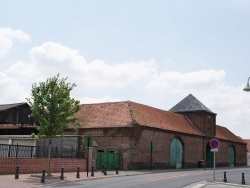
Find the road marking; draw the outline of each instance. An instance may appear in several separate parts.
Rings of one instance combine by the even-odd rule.
[[[152,177],[140,179],[148,182],[158,181],[166,179],[176,178],[181,177],[193,175],[198,175],[202,173],[200,172],[188,173],[182,173],[182,174],[175,172],[177,173],[169,174],[162,176]],[[201,172],[203,173],[208,173],[207,171],[205,172]]]
[[[205,185],[207,184],[198,184],[191,187],[194,188],[200,188],[204,186]]]

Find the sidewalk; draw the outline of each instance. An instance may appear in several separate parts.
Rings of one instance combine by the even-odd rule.
[[[118,176],[143,175],[142,174],[150,173],[149,172],[141,171],[119,171],[119,175],[118,173],[117,175],[115,171],[107,171],[107,175],[105,175],[100,171],[94,173],[94,177],[92,177],[90,171],[88,174],[88,178],[86,172],[80,172],[80,178],[76,178],[77,173],[73,172],[68,172],[64,173],[64,180],[60,180],[61,173],[53,173],[53,177],[51,178],[47,178],[45,179],[45,183],[41,183],[41,175],[43,174],[32,174],[34,175],[26,174],[20,174],[18,179],[15,179],[15,175],[1,175],[0,178],[0,187],[7,188],[37,188],[42,187],[49,184],[55,184],[61,182],[69,182],[85,180],[90,180],[102,178],[108,178]],[[248,185],[244,185],[225,183],[221,182],[205,181],[201,181],[184,187],[185,188],[227,188],[246,187],[250,188],[250,186]]]
[[[80,178],[76,178],[76,172],[68,172],[64,173],[64,180],[60,180],[61,173],[53,173],[53,177],[49,178],[46,177],[45,182],[46,183],[41,183],[41,175],[43,174],[31,174],[33,175],[27,174],[20,174],[18,179],[15,179],[15,175],[1,175],[0,178],[0,187],[7,188],[34,188],[43,187],[44,185],[53,184],[61,182],[70,182],[84,180],[89,180],[93,179],[106,178],[118,176],[140,175],[145,174],[144,172],[136,171],[119,171],[119,175],[118,173],[117,175],[115,171],[107,171],[107,175],[105,175],[100,171],[94,173],[94,177],[92,177],[90,171],[88,174],[88,178],[86,172],[80,172]]]
[[[248,185],[242,185],[229,183],[217,182],[201,181],[202,182],[197,182],[190,185],[183,187],[186,188],[234,188],[239,187],[237,188],[242,187],[249,188],[250,186]]]

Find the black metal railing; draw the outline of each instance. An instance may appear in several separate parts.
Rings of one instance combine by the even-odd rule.
[[[30,146],[16,145],[12,145],[0,144],[0,158],[47,158],[48,156],[48,147],[40,146]],[[69,148],[63,147],[59,147],[55,146],[57,147],[51,147],[51,151],[50,156],[52,158],[80,158],[81,154],[80,156],[78,149],[73,147]]]

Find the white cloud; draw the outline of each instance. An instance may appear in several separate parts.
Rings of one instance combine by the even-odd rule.
[[[67,76],[71,82],[77,83],[77,97],[83,103],[92,103],[118,101],[121,96],[113,95],[114,98],[109,97],[105,94],[95,95],[97,98],[86,97],[84,91],[87,90],[90,97],[91,89],[102,92],[106,88],[115,90],[118,87],[121,92],[131,91],[131,84],[136,88],[136,92],[131,92],[126,97],[129,101],[133,97],[134,102],[147,103],[143,97],[136,94],[140,90],[154,100],[163,94],[164,100],[168,100],[170,95],[176,104],[190,93],[191,93],[210,109],[217,114],[217,123],[227,127],[240,136],[245,137],[247,129],[246,126],[250,124],[249,118],[247,118],[250,113],[250,97],[248,93],[242,91],[243,86],[234,87],[226,83],[226,72],[223,70],[202,70],[194,72],[188,72],[184,73],[171,71],[161,71],[157,69],[157,63],[152,60],[147,61],[116,63],[118,64],[109,64],[101,60],[95,60],[91,62],[87,62],[83,56],[76,50],[55,42],[46,42],[41,45],[32,48],[29,53],[31,59],[27,62],[21,60],[9,66],[6,72],[0,72],[0,84],[1,94],[0,99],[1,103],[6,103],[9,101],[17,102],[18,98],[21,102],[30,95],[31,83],[43,81],[50,76],[55,76],[58,72],[63,77]]]
[[[27,97],[28,93],[27,88],[22,87],[18,80],[14,78],[12,78],[3,73],[0,72],[0,87],[1,93],[0,100],[0,104],[3,104],[17,102],[21,102],[25,101],[25,97]]]
[[[27,34],[21,30],[18,29],[16,30],[9,28],[0,28],[0,57],[3,57],[9,52],[13,45],[14,41],[15,40],[23,42],[29,42],[31,40],[28,34]]]
[[[201,70],[201,71],[185,73],[175,72],[165,71],[167,72],[159,72],[159,74],[153,77],[153,78],[146,87],[148,91],[154,91],[155,93],[162,94],[166,99],[171,95],[175,95],[174,99],[176,104],[186,96],[191,93],[199,100],[211,110],[215,113],[217,113],[217,124],[225,126],[238,135],[242,136],[246,138],[248,134],[245,130],[249,130],[250,121],[248,117],[250,113],[250,93],[247,93],[242,90],[244,86],[237,86],[237,87],[226,84],[226,75],[225,71],[221,70],[218,71],[214,70]]]
[[[59,73],[63,75],[72,75],[77,85],[90,88],[95,87],[109,87],[122,88],[134,82],[144,78],[148,78],[156,71],[155,66],[155,61],[130,62],[117,64],[108,64],[100,60],[95,60],[91,62],[86,62],[85,58],[80,55],[78,51],[54,42],[47,42],[39,46],[35,47],[30,50],[31,61],[32,61],[29,67],[33,67],[35,69],[39,69],[39,72],[34,70],[39,78],[39,75],[51,76]],[[17,72],[20,67],[16,69],[12,67],[12,68],[8,70],[13,72],[11,73]],[[16,65],[13,66],[17,67]]]
[[[111,87],[124,88],[124,87],[137,81],[142,79],[149,78],[151,75],[155,70],[155,63],[152,61],[130,62],[118,64],[109,65],[104,62],[99,60],[95,60],[84,67],[82,67],[82,72],[86,77],[87,78],[82,80],[87,87]]]
[[[32,58],[35,62],[40,59],[49,61],[61,63],[62,62],[69,62],[67,63],[77,62],[79,61],[84,64],[85,63],[86,63],[84,58],[81,56],[79,54],[77,50],[73,49],[70,48],[61,44],[50,41],[44,43],[40,46],[33,47],[30,51],[30,54]]]
[[[192,88],[196,87],[201,89],[202,88],[210,87],[213,85],[220,83],[224,80],[225,76],[225,72],[222,70],[218,71],[212,70],[199,70],[201,71],[185,73],[167,71],[163,72],[159,72],[159,74],[154,76],[147,86],[147,89],[152,90],[154,89],[159,90],[163,92],[169,92],[169,89],[171,89],[171,92],[178,92],[182,90],[192,89]]]

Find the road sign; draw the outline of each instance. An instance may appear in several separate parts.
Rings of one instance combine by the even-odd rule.
[[[218,149],[216,148],[214,149],[209,150],[212,152],[218,152]]]
[[[216,139],[211,139],[209,143],[210,147],[213,149],[217,149],[219,146],[219,141]]]

